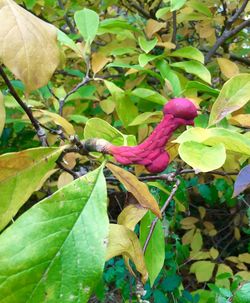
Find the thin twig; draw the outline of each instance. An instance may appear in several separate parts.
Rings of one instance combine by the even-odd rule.
[[[171,41],[173,43],[176,45],[177,35],[177,20],[176,11],[173,11],[172,13],[173,25],[173,29]]]
[[[17,93],[15,89],[11,83],[7,75],[1,65],[0,66],[0,74],[4,80],[8,88],[10,93],[15,99],[18,103],[23,109],[29,118],[36,131],[38,137],[43,146],[48,146],[47,138],[46,137],[46,133],[42,127],[40,125],[38,121],[33,115],[32,111],[31,110],[26,104],[26,103],[22,101],[22,100]]]
[[[58,4],[60,8],[64,11],[65,11],[65,13],[63,17],[65,21],[69,28],[70,32],[70,33],[75,34],[76,32],[76,30],[74,24],[70,19],[68,16],[68,12],[64,10],[66,9],[65,8],[62,0],[58,0]]]
[[[180,184],[180,180],[178,179],[176,179],[176,181],[168,198],[161,209],[161,214],[163,214],[171,201],[173,198]],[[157,217],[152,221],[149,232],[143,247],[143,253],[145,254],[147,248],[150,240],[154,231],[155,228],[158,220],[159,218]]]

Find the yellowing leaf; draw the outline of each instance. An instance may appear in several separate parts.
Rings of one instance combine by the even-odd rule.
[[[239,69],[236,63],[233,62],[228,59],[224,58],[217,58],[217,61],[219,65],[220,69],[222,73],[225,77],[230,78],[239,74]]]
[[[148,274],[146,268],[143,254],[141,246],[139,241],[135,233],[128,228],[122,225],[114,224],[110,224],[109,234],[108,245],[106,253],[106,261],[116,256],[121,255],[127,257],[133,261],[136,267],[137,271],[141,273],[143,284],[148,280]]]
[[[238,271],[236,275],[240,276],[244,281],[249,281],[250,279],[250,271],[240,271],[239,273]]]
[[[200,260],[209,259],[211,258],[209,252],[207,251],[191,251],[190,254],[190,259],[193,260]]]
[[[215,264],[209,261],[196,261],[198,262],[193,263],[190,269],[190,272],[195,274],[196,276],[196,278],[199,283],[201,282],[205,282],[209,281],[212,277],[213,272]]]
[[[131,204],[124,208],[122,212],[119,215],[117,219],[118,224],[123,225],[130,229],[130,230],[134,230],[134,229],[136,225],[144,216],[147,212],[148,210],[139,205],[133,204]]]
[[[218,250],[213,247],[209,250],[209,252],[210,254],[213,259],[216,259],[217,258],[219,254]]]
[[[206,213],[206,209],[204,207],[200,206],[199,205],[198,210],[200,214],[201,219],[203,219],[205,217]]]
[[[59,63],[59,52],[57,44],[57,31],[55,27],[43,21],[16,4],[14,0],[1,0],[0,3],[0,59],[11,71],[18,79],[22,80],[25,85],[28,92],[34,90],[47,84]]]
[[[149,209],[156,215],[160,218],[161,218],[161,214],[160,209],[155,199],[151,193],[150,192],[146,184],[138,180],[136,176],[125,170],[115,165],[108,163],[106,165],[108,168],[113,174],[126,188],[130,193],[132,193],[137,200],[139,204],[140,204],[145,208]]]
[[[183,225],[189,225],[197,223],[199,220],[198,218],[194,217],[188,217],[183,219],[179,222]]]
[[[92,69],[94,73],[95,74],[99,72],[99,71],[103,69],[106,64],[111,61],[111,59],[106,57],[104,54],[100,53],[94,53],[92,54],[91,63]]]
[[[58,189],[59,189],[65,186],[73,181],[74,179],[72,175],[66,172],[65,172],[61,173],[61,174],[58,179],[57,184]]]
[[[233,116],[228,120],[234,125],[241,125],[239,126],[250,128],[250,114],[241,114]]]
[[[151,19],[150,18],[147,22],[145,30],[145,32],[149,39],[153,36],[153,34],[157,32],[163,28],[166,27],[166,23],[164,22],[159,22],[155,20]]]
[[[5,122],[5,118],[6,116],[4,103],[3,99],[3,95],[2,94],[0,90],[0,137],[4,128]]]
[[[182,238],[182,242],[184,245],[189,244],[191,244],[192,240],[193,240],[194,234],[195,229],[190,229],[192,230],[189,230],[184,234]]]
[[[71,135],[75,134],[75,131],[73,125],[66,120],[66,119],[55,113],[50,112],[45,110],[37,110],[35,111],[41,113],[45,116],[47,116],[51,118],[53,122],[57,123],[56,124],[61,126],[67,133],[67,134]]]
[[[244,254],[240,254],[238,257],[239,261],[243,262],[244,263],[250,264],[250,254],[248,253],[242,253]]]
[[[238,227],[234,227],[234,236],[237,241],[239,241],[241,237],[240,231]]]
[[[195,234],[194,235],[193,239],[191,243],[191,247],[194,252],[196,252],[200,250],[201,250],[203,243],[203,241],[201,233],[199,229],[197,229]]]

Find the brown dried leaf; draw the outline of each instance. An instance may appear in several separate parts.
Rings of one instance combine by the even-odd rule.
[[[152,38],[153,34],[157,32],[161,29],[165,27],[166,27],[166,23],[164,22],[159,22],[155,20],[151,19],[150,18],[147,22],[146,26],[145,31],[146,34],[149,39]]]

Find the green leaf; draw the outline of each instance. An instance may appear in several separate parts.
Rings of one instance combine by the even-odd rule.
[[[186,0],[171,0],[170,3],[171,12],[179,9],[186,3]]]
[[[188,61],[186,61],[173,63],[172,62],[171,66],[179,68],[186,71],[188,73],[196,75],[197,77],[210,84],[211,84],[211,75],[207,68],[202,64],[199,62],[192,60]]]
[[[34,302],[87,302],[93,289],[100,280],[104,266],[106,249],[105,242],[108,236],[107,196],[105,180],[102,167],[76,180],[34,206],[25,213],[0,236],[0,301],[7,303]]]
[[[205,145],[197,142],[192,141],[188,141],[183,143],[179,147],[179,153],[182,160],[195,169],[200,170],[198,171],[206,172],[214,170],[222,166],[226,159],[226,155],[225,148],[223,144],[218,144],[211,147]]]
[[[187,46],[179,49],[171,53],[171,56],[176,57],[181,57],[196,60],[202,63],[204,63],[204,57],[203,53],[196,48],[195,48],[191,46]]]
[[[209,125],[213,125],[213,124],[217,123],[229,114],[237,110],[246,104],[250,99],[250,93],[249,95],[250,87],[250,74],[239,74],[227,81],[223,86],[219,95],[217,99],[214,103],[212,107],[210,116]]]
[[[139,115],[128,125],[132,126],[144,124],[154,123],[158,122],[162,119],[163,115],[163,112],[161,111],[157,111],[153,112],[146,112]]]
[[[165,292],[172,292],[180,286],[181,282],[181,278],[176,274],[172,275],[170,275],[165,278],[162,283],[162,287]]]
[[[233,303],[249,303],[250,301],[250,282],[248,282],[239,287],[239,288],[235,293],[233,297]]]
[[[159,104],[164,105],[167,101],[164,97],[157,92],[149,89],[141,88],[137,88],[131,92],[131,94],[138,97],[152,102],[155,103]]]
[[[145,261],[149,276],[151,286],[153,286],[154,282],[161,270],[164,264],[165,254],[165,242],[163,230],[162,222],[158,220],[146,250],[145,255]],[[145,242],[149,232],[150,226],[155,217],[150,211],[142,218],[140,225],[140,241],[143,246]]]
[[[169,12],[170,11],[170,7],[165,7],[158,9],[156,13],[156,18],[159,19]]]
[[[139,64],[142,67],[146,66],[149,62],[154,60],[160,57],[158,55],[144,54],[140,54],[138,58]]]
[[[152,40],[147,40],[145,37],[141,36],[140,38],[139,36],[139,40],[138,38],[140,48],[146,53],[148,53],[156,46],[157,42],[158,41],[156,37]]]
[[[113,127],[107,122],[99,118],[92,118],[88,120],[84,129],[84,137],[85,139],[96,138],[101,138],[106,140],[116,145],[135,145],[136,143],[135,137],[131,135],[125,135],[120,132],[115,128]]]
[[[0,137],[4,128],[6,115],[5,110],[5,108],[3,96],[1,92],[0,90]]]
[[[173,95],[176,97],[180,95],[182,90],[181,87],[180,81],[178,77],[174,71],[172,70],[171,69],[168,63],[164,60],[161,60],[156,63],[156,67],[158,68],[163,79],[167,79],[170,83],[173,89]]]
[[[0,156],[0,165],[1,169],[0,182],[1,202],[0,207],[0,230],[6,226],[25,202],[26,202],[33,192],[39,189],[45,181],[51,174],[55,165],[55,162],[61,152],[62,152],[63,148],[46,148],[35,148],[13,153],[8,153]]]
[[[210,261],[197,261],[191,265],[190,272],[195,274],[198,282],[206,282],[210,280],[212,276],[215,265],[215,264]]]
[[[82,53],[73,40],[66,35],[65,33],[60,30],[58,30],[57,38],[59,42],[63,45],[65,45],[71,49],[76,53],[81,56],[82,56]]]
[[[77,27],[80,33],[83,37],[86,43],[90,45],[94,39],[97,33],[99,24],[99,18],[98,14],[95,11],[85,8],[84,9],[79,11],[75,12],[74,17],[76,24]]]
[[[197,89],[197,91],[201,92],[205,92],[211,95],[216,97],[218,96],[220,91],[209,86],[200,82],[196,81],[189,81],[186,86],[185,89],[193,89],[193,88]]]
[[[109,32],[115,29],[120,31],[120,33],[122,29],[124,30],[128,30],[138,32],[140,31],[135,27],[130,24],[125,20],[120,19],[116,18],[109,18],[111,19],[106,19],[101,21],[98,33],[101,34]]]
[[[205,15],[206,16],[211,17],[213,16],[209,8],[204,4],[201,1],[193,0],[188,3],[189,7],[190,6],[195,10]]]
[[[182,143],[188,141],[194,141],[210,145],[214,145],[220,143],[224,144],[225,148],[231,151],[241,153],[250,156],[250,138],[246,137],[246,136],[230,130],[222,128],[216,128],[206,129],[197,127],[195,128],[191,128],[187,130],[178,137],[174,142],[178,143]]]

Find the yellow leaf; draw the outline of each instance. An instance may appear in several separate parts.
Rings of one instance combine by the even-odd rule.
[[[137,223],[141,220],[148,210],[145,208],[144,208],[138,204],[131,204],[124,208],[122,212],[119,215],[117,220],[118,224],[123,225],[130,229],[130,230],[134,230],[135,227]]]
[[[28,92],[34,90],[47,84],[59,63],[59,50],[57,44],[57,29],[53,26],[43,21],[16,4],[13,0],[0,0],[0,20],[1,24],[0,29],[0,59],[11,71],[17,78],[23,81]]]
[[[220,69],[222,73],[225,77],[230,78],[238,74],[239,74],[239,69],[236,63],[233,62],[228,59],[224,58],[217,58],[217,61],[219,65]]]
[[[204,221],[203,224],[205,228],[209,231],[213,230],[214,229],[214,225],[210,222],[208,221]]]
[[[4,128],[5,122],[5,118],[6,116],[4,103],[3,99],[3,95],[2,94],[0,90],[0,137]]]
[[[198,208],[200,215],[201,219],[203,219],[205,217],[206,213],[206,209],[203,207],[199,206]]]
[[[182,240],[182,244],[187,245],[185,244],[190,244],[192,242],[194,234],[195,229],[190,229],[192,230],[189,230],[183,235]]]
[[[57,184],[58,189],[59,189],[72,182],[74,179],[72,175],[66,172],[65,172],[61,173],[61,174],[58,179]]]
[[[213,272],[215,264],[210,261],[198,261],[194,263],[193,263],[191,267],[190,268],[190,272],[195,274],[198,282],[205,282],[209,281],[212,277]]]
[[[99,71],[103,69],[103,68],[107,63],[111,61],[111,59],[106,57],[104,54],[100,53],[94,53],[92,54],[91,63],[92,69],[94,73],[95,74],[99,72]]]
[[[217,258],[219,254],[218,250],[213,247],[209,250],[209,252],[210,254],[213,259],[216,259]]]
[[[139,204],[140,204],[145,208],[150,209],[154,214],[160,218],[161,218],[161,214],[160,209],[155,199],[151,193],[150,193],[148,188],[146,184],[138,180],[136,176],[125,170],[115,165],[108,163],[106,165],[108,168],[113,174],[125,187],[130,193],[132,193],[137,200]]]
[[[216,235],[217,234],[217,230],[215,229],[213,229],[209,231],[208,234],[211,238],[212,237]]]
[[[238,263],[236,266],[238,269],[246,271],[244,270],[248,270],[247,266],[243,263]]]
[[[228,261],[230,261],[234,263],[238,263],[239,261],[238,257],[234,256],[230,256],[225,259]]]
[[[202,247],[203,243],[203,241],[201,233],[199,229],[197,229],[195,234],[191,243],[191,247],[194,252],[200,251]]]
[[[128,258],[132,260],[134,263],[138,272],[140,272],[142,276],[142,282],[144,283],[148,280],[148,275],[145,264],[143,252],[138,239],[135,233],[126,227],[121,225],[115,224],[110,224],[109,237],[108,241],[108,245],[106,253],[106,261],[116,256],[121,255],[125,256],[125,260]]]
[[[183,225],[189,225],[197,223],[199,220],[198,218],[194,217],[188,217],[183,219],[179,222]]]
[[[151,19],[150,18],[147,22],[146,26],[145,31],[146,34],[149,39],[152,38],[153,34],[157,32],[163,28],[166,27],[166,22],[159,22],[155,20]]]
[[[233,276],[233,272],[231,268],[228,266],[224,264],[219,264],[218,267],[216,275],[216,280],[215,281],[217,286],[221,287],[230,288],[230,283],[229,278],[219,279],[217,279],[217,277],[221,274],[228,273],[232,276]]]
[[[238,227],[234,227],[234,236],[237,241],[239,241],[241,237],[240,231]]]
[[[239,276],[242,277],[242,279],[246,281],[250,280],[250,271],[241,271],[236,274],[237,275]]]
[[[199,251],[191,251],[190,254],[190,259],[193,260],[199,260],[210,259],[210,254],[209,252]]]
[[[243,253],[239,255],[238,258],[240,262],[244,262],[245,263],[250,264],[250,254],[248,253]]]
[[[56,124],[61,126],[69,135],[74,135],[75,133],[75,131],[73,125],[66,120],[66,119],[59,115],[55,113],[50,112],[45,110],[36,110],[36,112],[41,113],[45,116],[46,116],[50,117],[52,121],[56,123]]]
[[[228,120],[234,125],[239,125],[243,127],[250,127],[250,114],[241,114],[233,116]]]

